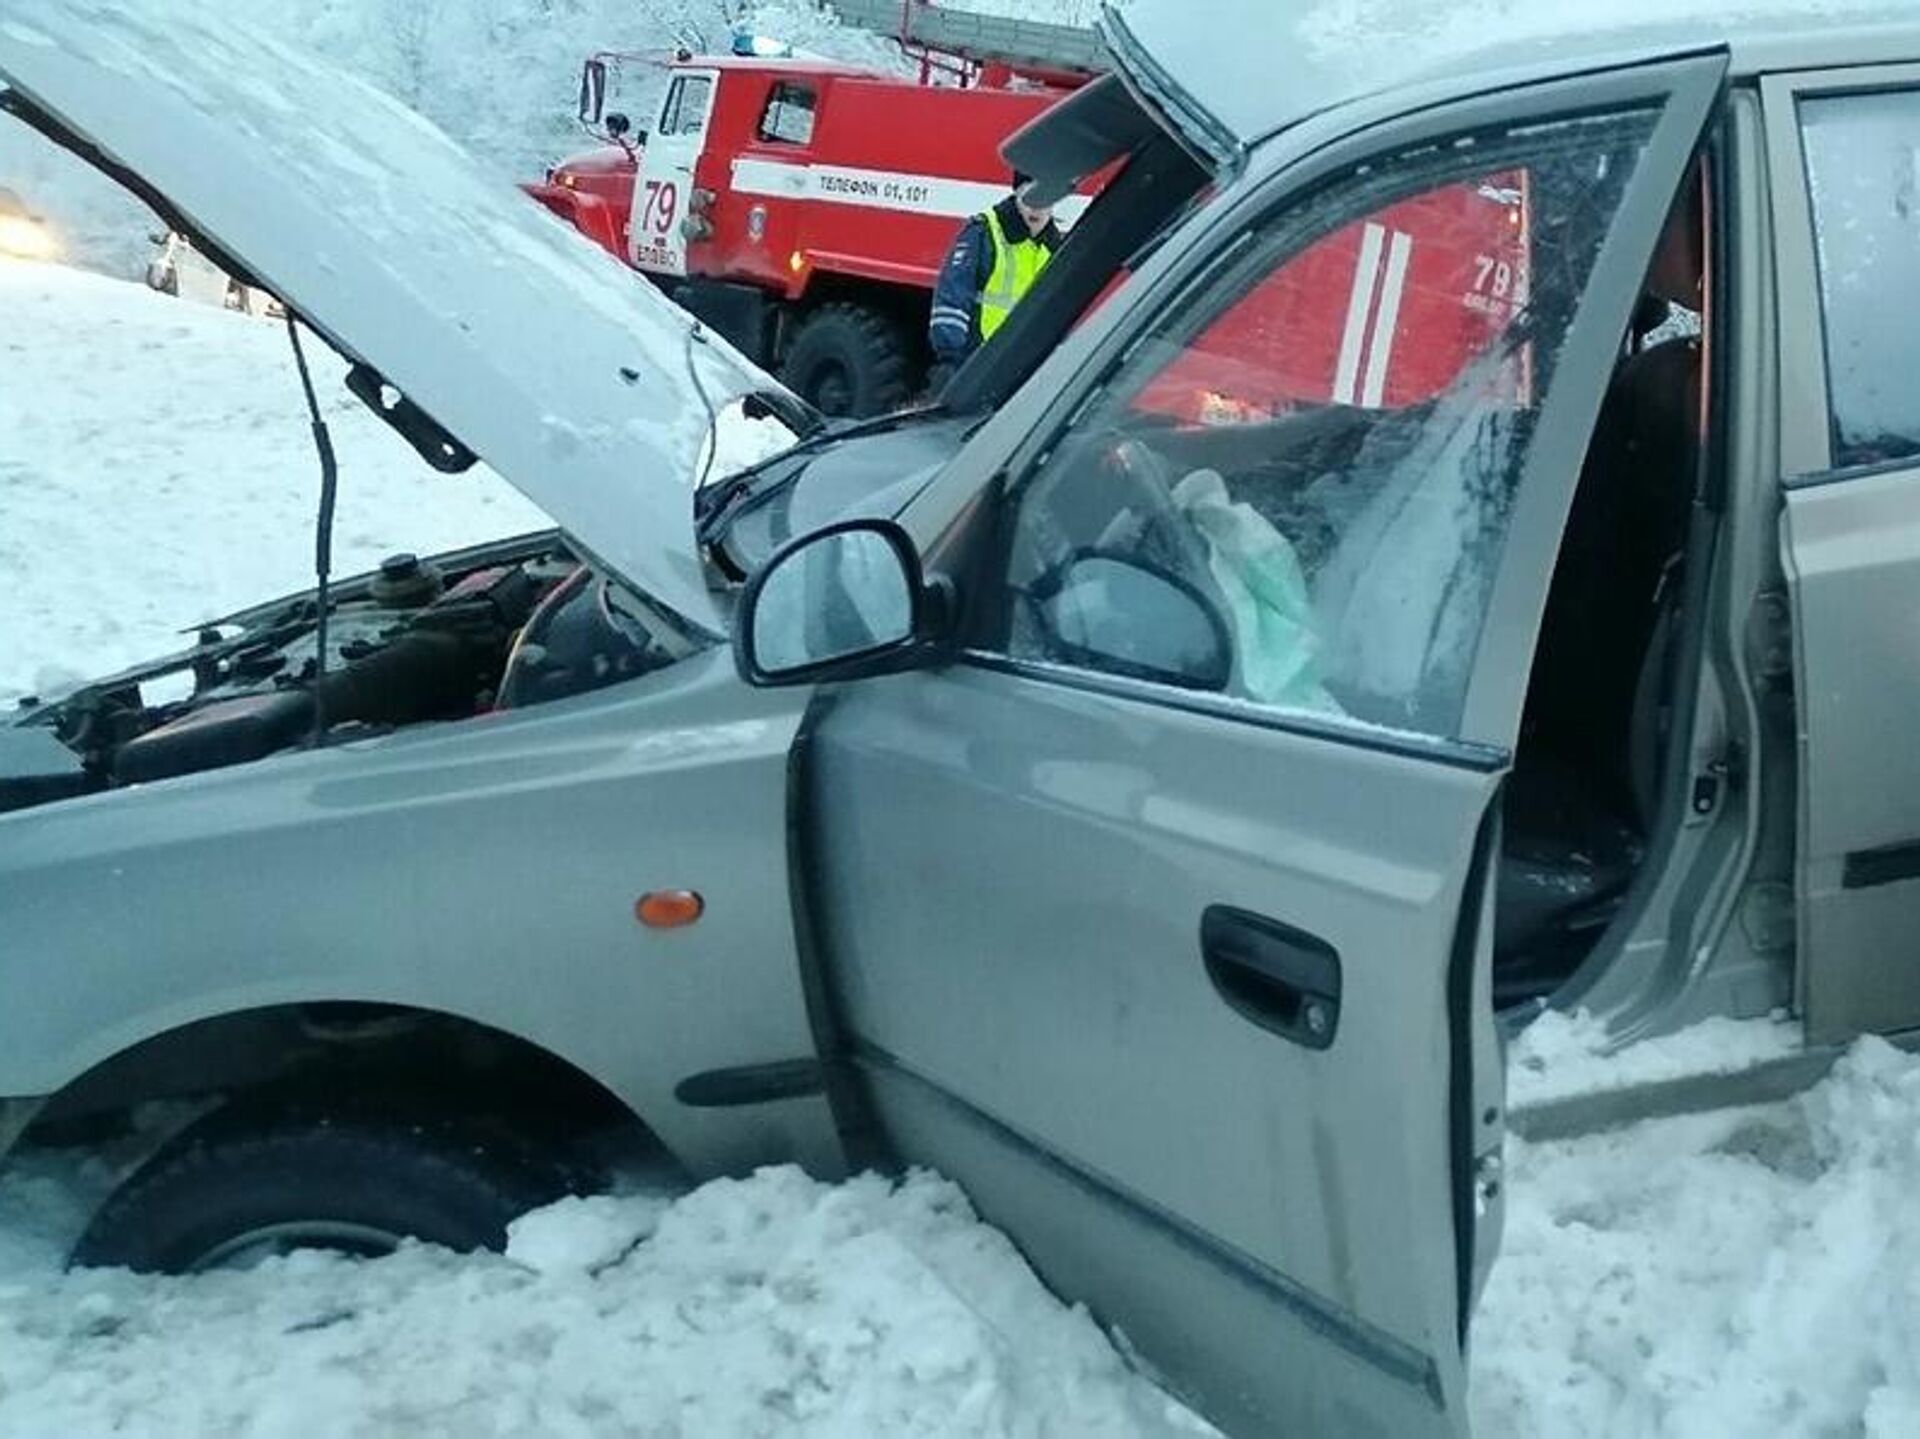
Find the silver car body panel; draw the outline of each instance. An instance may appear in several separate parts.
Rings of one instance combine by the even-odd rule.
[[[271,759],[0,816],[0,994],[32,999],[0,1005],[0,1096],[50,1095],[140,1041],[211,1016],[307,1001],[373,1001],[454,1015],[526,1039],[574,1065],[626,1103],[690,1166],[703,1173],[783,1157],[835,1169],[839,1153],[824,1099],[804,1098],[742,1108],[692,1109],[674,1097],[676,1083],[700,1072],[806,1059],[815,1049],[794,943],[787,880],[787,761],[805,696],[743,688],[723,647],[615,688],[530,709]],[[633,907],[645,891],[696,889],[707,903],[699,924],[670,932],[642,928]]]
[[[1048,1280],[1121,1328],[1169,1381],[1232,1431],[1415,1435],[1459,1433],[1465,1382],[1459,1362],[1447,983],[1477,837],[1499,781],[1498,770],[1437,764],[1164,709],[1162,696],[1136,700],[972,665],[869,684],[841,695],[817,727],[808,774],[820,905],[842,1011],[889,1136],[904,1154],[955,1175],[987,1217],[1009,1229]],[[1201,913],[1216,904],[1267,915],[1331,944],[1346,965],[1337,1039],[1314,1053],[1257,1028],[1216,994],[1201,956]],[[864,882],[882,858],[912,880],[885,896]]]
[[[808,864],[840,1013],[892,1144],[955,1175],[1057,1285],[1124,1330],[1172,1383],[1237,1432],[1451,1434],[1464,1427],[1460,1316],[1500,1218],[1496,1184],[1465,1222],[1467,1178],[1499,1152],[1502,1101],[1487,992],[1486,857],[1554,552],[1613,356],[1665,213],[1719,89],[1725,58],[1711,56],[1490,96],[1385,124],[1366,113],[1349,136],[1317,134],[1285,164],[1254,160],[1071,339],[904,518],[955,573],[976,574],[970,518],[990,475],[1015,483],[1048,452],[1142,317],[1172,312],[1233,241],[1320,180],[1459,131],[1605,107],[1665,106],[1577,314],[1521,489],[1468,704],[1465,742],[1422,740],[1222,707],[1145,684],[973,654],[954,668],[850,685],[829,698],[805,752]],[[1262,915],[1331,946],[1346,967],[1338,1040],[1315,1053],[1253,1026],[1212,988],[1199,941],[1202,913],[1218,904]],[[882,864],[905,878],[881,891],[869,879]]]
[[[1920,63],[1803,71],[1769,78],[1764,91],[1773,168],[1782,345],[1780,471],[1786,490],[1779,531],[1780,558],[1791,603],[1797,790],[1795,897],[1796,994],[1811,1044],[1844,1042],[1861,1032],[1920,1028],[1920,969],[1889,959],[1907,953],[1920,918],[1920,758],[1910,741],[1913,716],[1920,711],[1920,674],[1913,662],[1914,596],[1920,593],[1920,489],[1913,460],[1837,469],[1829,395],[1828,342],[1816,264],[1815,227],[1797,107],[1802,100],[1874,89],[1920,91]],[[1883,57],[1920,59],[1920,48],[1911,43]]]
[[[721,628],[693,536],[692,499],[711,403],[776,384],[692,320],[618,262],[482,168],[420,116],[355,78],[204,10],[145,17],[103,0],[10,0],[0,24],[0,79],[153,189],[347,356],[364,360],[543,509],[610,568],[695,623]]]
[[[1914,717],[1920,713],[1920,668],[1913,663],[1915,598],[1920,592],[1920,503],[1913,469],[1793,489],[1787,497],[1782,538],[1795,612],[1796,690],[1801,697],[1799,873],[1800,998],[1811,1041],[1835,1041],[1864,1031],[1920,1028],[1920,970],[1907,961],[1920,920],[1920,756],[1911,740]]]

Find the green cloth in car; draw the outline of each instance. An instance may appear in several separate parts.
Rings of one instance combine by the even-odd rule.
[[[1344,712],[1321,684],[1317,659],[1321,646],[1305,576],[1291,542],[1249,504],[1232,500],[1222,477],[1210,468],[1190,472],[1173,490],[1173,501],[1205,542],[1208,567],[1226,605],[1235,643],[1234,690],[1248,699],[1280,707],[1339,714]]]

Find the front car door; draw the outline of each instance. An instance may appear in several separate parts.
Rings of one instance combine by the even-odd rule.
[[[714,69],[675,69],[663,98],[658,121],[647,138],[636,178],[629,229],[630,259],[636,267],[656,274],[686,275],[688,236],[684,227],[694,189],[696,164],[705,146],[720,75]]]
[[[959,585],[965,651],[956,663],[825,691],[796,764],[807,914],[842,1043],[890,1147],[958,1178],[1059,1290],[1089,1303],[1177,1390],[1235,1431],[1412,1436],[1463,1433],[1465,1313],[1497,1219],[1502,1115],[1488,991],[1488,875],[1538,616],[1582,454],[1655,237],[1725,70],[1711,57],[1496,94],[1362,133],[1231,191],[1133,282],[1154,288],[1065,384],[1045,368],[1021,396],[1036,421],[930,555]],[[1524,234],[1524,264],[1491,292],[1515,248],[1486,249],[1489,217]],[[1455,356],[1446,373],[1393,360],[1441,347]],[[1325,374],[1302,371],[1307,333],[1325,342]]]
[[[1920,334],[1912,320],[1920,299],[1920,65],[1777,76],[1764,86],[1777,222],[1782,329],[1780,450],[1786,490],[1781,543],[1793,609],[1799,758],[1798,901],[1799,996],[1811,1043],[1920,1026],[1920,967],[1912,957],[1912,937],[1920,925],[1920,752],[1912,737],[1920,707],[1920,434]]]

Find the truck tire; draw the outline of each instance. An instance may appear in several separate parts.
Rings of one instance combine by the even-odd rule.
[[[292,1249],[317,1248],[370,1257],[390,1252],[406,1237],[462,1251],[503,1248],[508,1222],[557,1193],[524,1164],[487,1145],[458,1137],[450,1130],[386,1121],[285,1120],[257,1127],[232,1125],[217,1114],[164,1146],[104,1203],[77,1244],[70,1263],[83,1267],[121,1266],[144,1272],[183,1273],[245,1265]]]
[[[913,364],[908,338],[898,323],[878,311],[859,304],[841,302],[823,305],[802,321],[781,367],[781,378],[792,389],[828,416],[860,418],[887,413],[906,404],[913,390]]]

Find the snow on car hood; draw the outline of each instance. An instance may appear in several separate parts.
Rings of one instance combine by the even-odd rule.
[[[691,496],[711,405],[776,384],[716,338],[689,341],[692,320],[630,271],[483,168],[424,118],[368,85],[196,4],[173,3],[139,15],[106,0],[6,0],[0,15],[0,81],[150,186],[342,351],[370,365],[614,570],[693,621],[719,628],[694,537]]]

